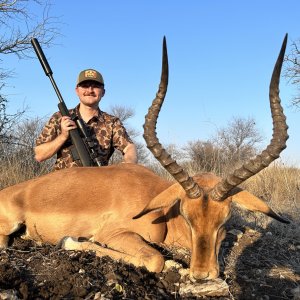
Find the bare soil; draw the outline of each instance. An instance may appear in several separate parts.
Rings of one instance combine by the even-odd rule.
[[[108,257],[101,258],[97,257],[91,252],[66,251],[51,245],[39,245],[31,241],[21,240],[20,233],[12,237],[10,247],[0,252],[0,299],[185,299],[197,299],[191,295],[183,297],[179,295],[179,289],[183,279],[175,269],[160,274],[150,273],[143,268],[138,268],[114,261]],[[293,293],[300,284],[300,245],[299,240],[280,236],[273,230],[255,230],[247,228],[237,228],[243,233],[238,235],[228,233],[222,245],[219,258],[221,269],[220,277],[228,283],[230,292],[228,296],[218,297],[201,297],[212,299],[297,299]],[[172,258],[187,267],[189,263],[189,256],[184,255],[168,249],[161,249],[168,260]]]

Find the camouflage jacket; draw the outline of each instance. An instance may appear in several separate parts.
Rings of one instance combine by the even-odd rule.
[[[104,112],[99,109],[98,116],[95,116],[86,124],[95,145],[96,152],[100,158],[102,165],[108,165],[108,162],[115,149],[120,150],[124,155],[123,151],[128,144],[132,143],[132,141],[128,135],[121,121],[117,118]],[[60,124],[62,116],[60,112],[56,112],[52,116],[43,129],[36,141],[37,146],[55,139],[61,132]],[[74,148],[70,139],[69,138],[57,153],[57,158],[54,167],[55,170],[77,166],[82,166],[80,161],[73,156],[72,152],[72,148]],[[79,108],[79,104],[76,108],[69,110],[70,114],[74,114],[80,117]]]

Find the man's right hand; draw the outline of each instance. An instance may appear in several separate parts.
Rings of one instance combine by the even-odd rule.
[[[77,128],[76,123],[68,116],[63,116],[61,119],[61,134],[67,139],[69,136],[69,131],[73,129]]]
[[[40,145],[35,147],[34,152],[35,150],[35,159],[39,162],[43,161],[50,158],[51,157],[59,150],[68,138],[69,136],[69,130],[77,128],[76,123],[68,116],[63,116],[61,119],[61,134],[57,136],[54,140],[41,144]]]

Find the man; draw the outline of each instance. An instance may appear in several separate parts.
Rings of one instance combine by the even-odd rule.
[[[77,80],[77,84],[75,90],[79,98],[80,102],[78,106],[70,111],[70,115],[74,114],[85,122],[95,144],[96,153],[97,153],[103,166],[108,165],[108,162],[115,149],[121,150],[125,163],[137,163],[137,157],[136,148],[119,119],[100,110],[98,105],[105,93],[104,82],[102,75],[97,71],[93,69],[88,69],[80,72]],[[75,122],[71,118],[67,116],[62,117],[60,112],[55,112],[43,129],[36,141],[35,154],[35,159],[40,162],[50,158],[57,153],[57,159],[54,166],[55,170],[77,166],[82,166],[81,163],[75,155],[74,148],[69,137],[69,131],[77,127]]]

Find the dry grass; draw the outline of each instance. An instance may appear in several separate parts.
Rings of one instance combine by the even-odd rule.
[[[271,219],[261,214],[250,213],[238,211],[239,214],[243,216],[244,221],[254,225],[257,228],[272,231],[279,239],[289,239],[293,238],[300,243],[300,233],[299,229],[300,219],[300,193],[299,189],[300,181],[300,170],[297,168],[285,166],[280,163],[275,163],[248,180],[241,186],[266,202],[272,209],[291,221],[291,224],[285,225]]]
[[[33,151],[26,151],[17,153],[9,154],[4,152],[4,154],[0,160],[0,189],[34,178],[42,175],[47,173],[51,170],[51,166],[53,162],[38,163],[34,160]]]
[[[247,180],[243,186],[248,190],[265,201],[273,207],[295,219],[299,219],[300,213],[300,169],[292,167],[287,167],[280,163],[276,163],[265,169],[258,174]]]

